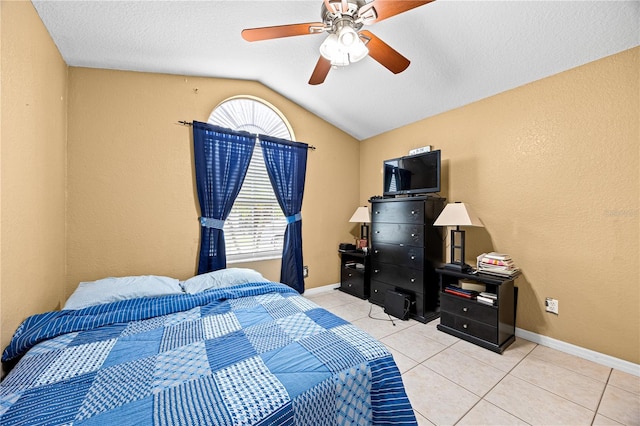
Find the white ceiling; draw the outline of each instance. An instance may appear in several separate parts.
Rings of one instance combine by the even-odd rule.
[[[312,86],[307,83],[318,58],[318,49],[326,35],[309,35],[249,43],[240,38],[244,28],[319,21],[322,0],[233,1],[32,1],[67,64],[74,66],[253,80],[260,82],[360,140],[367,138],[636,46],[640,45],[640,1],[467,1],[439,0],[380,22],[366,28],[411,60],[410,68],[395,76],[370,57],[347,67],[331,71],[323,85]]]

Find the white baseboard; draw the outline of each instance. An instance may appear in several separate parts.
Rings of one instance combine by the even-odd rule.
[[[604,354],[568,343],[546,336],[535,333],[522,329],[516,327],[515,335],[522,338],[541,345],[548,347],[612,368],[640,377],[640,365]]]
[[[318,287],[307,289],[306,288],[303,294],[306,296],[309,296],[326,292],[333,290],[339,287],[340,287],[340,283],[334,283],[336,284],[331,284],[319,287]]]

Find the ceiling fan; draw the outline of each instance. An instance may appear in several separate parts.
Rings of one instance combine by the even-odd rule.
[[[375,23],[428,3],[435,0],[375,0],[368,2],[364,0],[323,0],[321,11],[322,22],[313,22],[246,29],[242,30],[242,37],[249,42],[326,32],[330,34],[320,46],[320,56],[308,84],[315,85],[323,83],[331,67],[345,66],[360,60],[368,55],[395,74],[402,72],[409,66],[410,61],[369,31],[361,30],[363,26]]]

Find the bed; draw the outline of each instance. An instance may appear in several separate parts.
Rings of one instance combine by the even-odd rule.
[[[394,359],[382,344],[354,326],[320,307],[283,284],[261,281],[199,287],[186,291],[182,281],[180,291],[159,295],[129,296],[113,301],[34,315],[22,323],[2,356],[3,363],[15,366],[0,384],[0,425],[38,425],[42,424],[77,425],[252,425],[417,424]]]

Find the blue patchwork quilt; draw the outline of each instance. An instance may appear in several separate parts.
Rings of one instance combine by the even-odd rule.
[[[288,287],[278,283],[252,283],[200,293],[128,300],[71,311],[56,311],[29,317],[19,328],[1,357],[3,362],[20,361],[0,384],[0,424],[5,425],[383,425],[415,425],[416,421],[396,364],[384,346],[364,332],[306,299]]]

